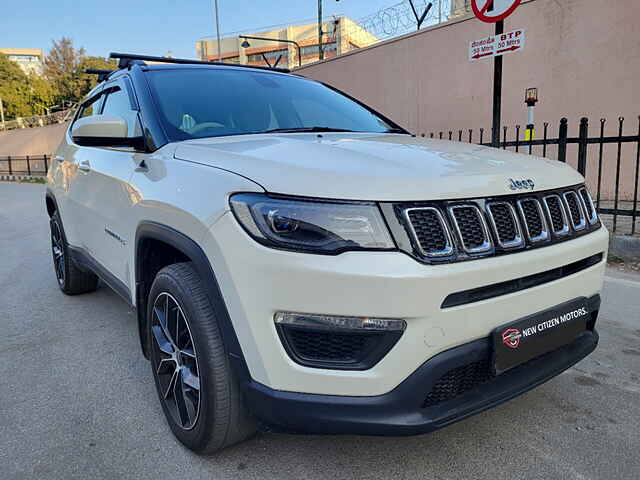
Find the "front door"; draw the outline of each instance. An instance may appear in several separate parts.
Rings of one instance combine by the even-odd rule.
[[[75,155],[78,170],[72,195],[72,200],[81,213],[86,229],[80,236],[86,241],[84,247],[97,263],[104,268],[131,290],[129,274],[130,270],[129,259],[126,246],[135,239],[129,238],[125,228],[125,219],[135,198],[130,186],[129,181],[137,165],[134,159],[135,150],[127,148],[79,147]],[[138,134],[137,114],[125,82],[118,80],[105,85],[103,92],[104,99],[100,114],[105,115],[116,115],[125,119],[129,125],[129,136]]]

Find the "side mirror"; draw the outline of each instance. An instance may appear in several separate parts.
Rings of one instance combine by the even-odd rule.
[[[71,133],[74,143],[83,146],[108,147],[133,147],[137,149],[144,149],[144,137],[128,137],[128,126],[126,122],[122,117],[111,115],[95,115],[88,117],[79,119],[74,123]]]

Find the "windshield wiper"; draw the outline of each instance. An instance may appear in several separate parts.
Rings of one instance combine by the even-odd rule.
[[[392,133],[407,134],[407,133],[404,129],[400,128],[387,128],[384,133]]]
[[[330,127],[316,126],[311,127],[305,127],[283,128],[278,128],[270,129],[260,133],[285,133],[308,132],[355,132],[354,130],[344,129]]]

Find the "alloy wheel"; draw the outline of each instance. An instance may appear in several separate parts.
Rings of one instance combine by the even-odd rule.
[[[164,292],[158,295],[153,304],[151,324],[154,370],[158,380],[161,398],[176,424],[186,430],[192,429],[195,425],[198,418],[200,407],[201,391],[198,365],[195,347],[187,319],[182,309],[173,296],[168,293]]]
[[[58,282],[62,287],[65,282],[65,249],[60,227],[56,219],[51,219],[51,244],[54,267]]]

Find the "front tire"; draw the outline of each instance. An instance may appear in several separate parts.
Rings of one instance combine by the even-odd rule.
[[[201,285],[201,281],[191,262],[166,266],[157,275],[150,290],[147,313],[147,331],[150,344],[151,367],[161,404],[167,421],[176,438],[191,450],[203,454],[210,454],[252,436],[256,430],[255,422],[244,406],[238,383],[230,366],[215,314],[208,297]]]
[[[67,295],[74,295],[91,292],[96,290],[99,279],[93,272],[80,269],[70,257],[68,248],[63,231],[60,216],[56,210],[50,218],[51,246],[54,269],[59,288]]]

